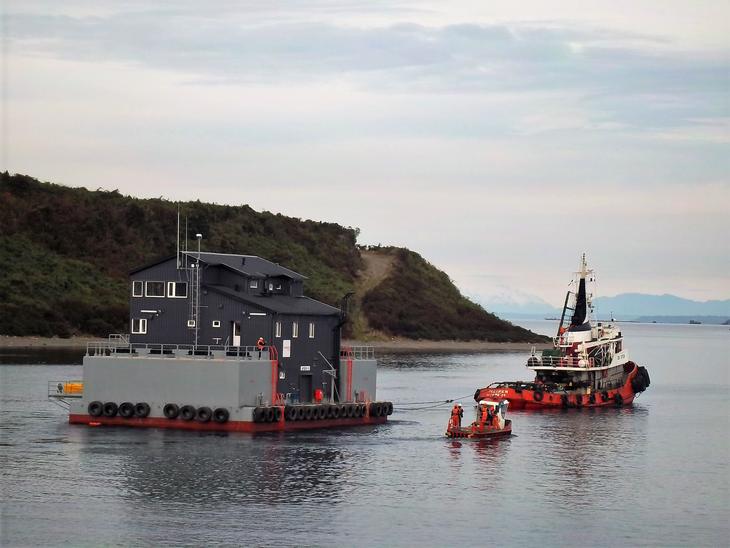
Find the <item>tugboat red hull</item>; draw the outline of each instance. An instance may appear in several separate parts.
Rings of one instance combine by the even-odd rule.
[[[349,427],[383,424],[387,421],[387,416],[313,420],[291,421],[281,420],[277,422],[257,423],[250,421],[230,421],[225,423],[186,421],[179,419],[169,419],[161,417],[133,418],[111,417],[93,417],[87,414],[70,414],[68,423],[95,426],[121,426],[151,428],[161,428],[204,431],[257,433],[290,431],[314,429]]]
[[[517,382],[499,383],[477,390],[475,400],[489,399],[494,400],[508,400],[511,410],[533,410],[549,408],[569,408],[618,407],[632,405],[636,395],[632,386],[632,382],[639,372],[638,366],[634,365],[633,369],[627,376],[624,385],[617,389],[605,390],[588,394],[583,391],[572,390],[551,392],[542,390],[535,383],[521,383]]]

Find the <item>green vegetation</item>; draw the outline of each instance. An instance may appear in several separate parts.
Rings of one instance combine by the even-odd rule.
[[[397,248],[381,248],[379,252],[391,255],[394,260],[390,273],[383,281],[363,296],[362,307],[370,327],[387,334],[414,339],[439,340],[486,340],[499,342],[516,341],[541,341],[545,339],[527,330],[500,319],[464,297],[445,273],[437,269],[418,254],[407,249]]]
[[[178,203],[160,199],[139,199],[122,195],[117,191],[93,191],[40,182],[26,175],[12,175],[0,173],[0,257],[4,269],[0,281],[0,334],[58,336],[85,334],[101,336],[127,330],[127,272],[133,268],[174,252]],[[182,215],[188,218],[189,234],[204,233],[204,250],[260,255],[308,276],[306,294],[336,306],[343,295],[356,289],[363,263],[356,241],[358,230],[331,223],[302,220],[268,212],[257,212],[247,206],[225,206],[196,202],[180,203]],[[348,335],[358,337],[367,335],[366,329],[375,329],[384,334],[416,338],[443,339],[540,340],[538,336],[502,321],[464,298],[446,276],[416,254],[406,250],[385,249],[383,253],[394,253],[399,263],[391,274],[366,292],[361,302],[355,302],[354,332]]]

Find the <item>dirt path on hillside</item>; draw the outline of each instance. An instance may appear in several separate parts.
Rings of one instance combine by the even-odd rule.
[[[369,291],[378,285],[389,275],[393,268],[394,258],[392,255],[373,251],[362,251],[361,256],[364,264],[364,268],[359,274],[356,286],[356,296],[359,300]]]

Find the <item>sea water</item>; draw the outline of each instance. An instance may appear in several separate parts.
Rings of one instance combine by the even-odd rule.
[[[466,419],[471,419],[474,389],[498,380],[530,379],[525,353],[474,353],[388,354],[380,356],[378,398],[397,403],[387,425],[339,430],[257,435],[75,426],[67,424],[66,412],[45,399],[47,380],[81,378],[81,369],[77,355],[6,351],[0,366],[0,546],[91,546],[138,545],[421,546],[548,545],[575,546],[656,545],[726,546],[730,532],[730,406],[729,402],[730,332],[727,327],[621,324],[632,359],[649,369],[652,384],[631,407],[510,413],[514,436],[490,441],[449,440],[443,436],[451,406],[437,401],[462,397]],[[525,327],[552,334],[555,324],[547,322],[525,322]]]

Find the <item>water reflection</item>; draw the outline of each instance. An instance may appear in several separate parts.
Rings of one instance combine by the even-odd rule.
[[[284,439],[279,436],[249,436],[203,433],[196,435],[188,432],[132,430],[122,436],[105,436],[106,440],[94,439],[84,450],[90,462],[101,452],[115,460],[123,496],[135,504],[154,506],[159,503],[193,504],[202,511],[220,504],[253,504],[268,506],[326,499],[334,503],[340,500],[342,482],[353,475],[355,463],[347,457],[346,451],[332,444],[331,439],[323,437],[315,442],[297,443],[296,438]]]

